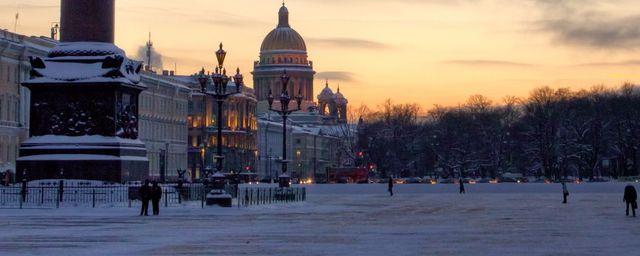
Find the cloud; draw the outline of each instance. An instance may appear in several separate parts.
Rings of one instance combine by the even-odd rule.
[[[534,26],[538,30],[551,34],[555,41],[567,45],[605,49],[634,49],[640,47],[640,14],[634,14],[623,16],[616,13],[609,13],[597,8],[606,2],[595,0],[568,0],[564,1],[544,0],[536,0],[537,5],[542,8],[542,18],[536,22]],[[621,0],[617,2],[624,2]]]
[[[491,66],[514,67],[530,67],[535,65],[525,63],[513,62],[509,61],[493,60],[484,60],[475,59],[471,60],[448,60],[441,63],[455,65],[476,66],[487,67]]]
[[[356,80],[355,78],[355,74],[350,72],[338,71],[326,71],[324,72],[319,72],[317,73],[315,78],[321,80],[339,81],[344,82],[352,82]]]
[[[377,2],[393,3],[414,4],[427,4],[448,5],[453,5],[468,2],[473,2],[479,0],[377,0]],[[347,2],[358,3],[364,3],[362,2],[370,3],[370,0],[304,0],[302,1],[311,2],[323,3],[332,2],[343,3]]]
[[[315,44],[316,45],[325,47],[342,48],[370,49],[378,49],[376,50],[392,48],[391,46],[383,43],[363,39],[351,38],[308,38],[306,41],[311,44]]]
[[[260,21],[248,18],[238,17],[222,17],[218,16],[214,17],[208,16],[209,17],[195,18],[191,20],[194,22],[201,23],[207,25],[219,26],[232,27],[239,27],[256,26],[261,25],[272,24],[262,21]]]
[[[26,9],[30,10],[47,9],[56,9],[60,8],[60,5],[53,5],[31,4],[26,3],[28,4],[21,3],[23,4],[18,4],[17,6],[19,10]],[[12,8],[16,8],[16,5],[4,4],[0,4],[0,7],[3,8],[7,8],[11,9]]]
[[[611,66],[616,67],[614,66],[623,67],[621,66],[631,67],[640,66],[640,60],[626,60],[628,61],[610,62],[598,62],[586,63],[577,65],[577,66],[582,67],[604,67]]]

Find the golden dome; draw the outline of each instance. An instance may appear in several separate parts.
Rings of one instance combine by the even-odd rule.
[[[288,10],[284,4],[279,11],[279,21],[278,26],[267,35],[263,41],[261,47],[261,52],[284,50],[291,50],[302,51],[306,52],[306,45],[301,35],[289,26],[288,18],[289,14]]]

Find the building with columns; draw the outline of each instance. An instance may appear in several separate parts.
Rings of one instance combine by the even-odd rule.
[[[277,177],[281,172],[282,146],[282,120],[280,116],[268,110],[269,106],[267,100],[270,92],[277,97],[282,90],[281,76],[285,71],[291,78],[287,87],[289,94],[295,96],[300,93],[303,97],[302,110],[294,113],[288,117],[286,136],[287,159],[292,178],[301,180],[312,179],[325,172],[329,168],[340,167],[345,163],[343,139],[350,134],[341,131],[350,128],[347,124],[347,110],[348,100],[338,89],[335,94],[326,81],[324,90],[314,98],[314,77],[315,73],[313,63],[308,60],[307,46],[301,35],[290,26],[288,8],[283,4],[278,13],[278,26],[268,33],[261,45],[259,60],[254,63],[254,86],[258,102],[258,157],[257,170],[260,177],[269,179]],[[274,108],[280,103],[275,101]]]
[[[6,30],[0,30],[0,172],[4,172],[8,170],[15,173],[15,163],[18,156],[19,146],[21,142],[28,138],[29,130],[29,115],[30,91],[26,88],[19,85],[28,78],[31,67],[29,60],[29,56],[42,57],[46,56],[49,50],[55,46],[57,42],[44,37],[31,37],[13,33]]]
[[[254,62],[253,80],[256,97],[259,102],[258,113],[264,113],[268,110],[267,98],[271,90],[275,96],[282,90],[282,86],[280,78],[284,71],[291,77],[287,88],[289,92],[295,95],[302,94],[303,98],[303,106],[307,107],[313,106],[314,96],[313,85],[315,72],[313,69],[313,62],[308,60],[307,48],[304,40],[300,34],[289,25],[289,12],[286,6],[283,4],[278,13],[279,18],[277,27],[270,32],[263,41],[260,50],[259,60]]]
[[[141,83],[148,88],[139,95],[139,120],[140,140],[144,142],[147,150],[147,157],[149,161],[149,175],[151,179],[161,180],[176,181],[178,177],[177,169],[186,170],[187,168],[188,107],[191,96],[191,89],[182,81],[176,78],[173,73],[165,72],[158,74],[148,71],[141,71]]]
[[[191,94],[188,105],[187,126],[187,148],[188,156],[186,177],[192,180],[202,179],[204,168],[215,169],[216,142],[217,126],[221,125],[223,130],[222,135],[223,159],[223,171],[230,172],[255,171],[255,163],[257,154],[256,135],[257,128],[256,106],[257,102],[253,89],[245,86],[240,94],[230,96],[224,104],[222,111],[222,124],[216,124],[217,104],[212,97],[205,97],[201,92],[200,84],[197,79],[199,74],[195,74],[188,76],[175,76],[174,78],[190,88]],[[231,80],[227,86],[231,90],[235,90],[235,85]],[[213,85],[209,83],[208,90],[213,90]]]

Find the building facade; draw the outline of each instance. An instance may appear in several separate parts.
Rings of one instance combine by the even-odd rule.
[[[139,119],[140,138],[145,144],[149,161],[149,176],[153,179],[175,181],[178,177],[178,170],[187,170],[188,130],[188,108],[191,95],[191,89],[179,79],[166,72],[161,75],[152,72],[145,71],[141,72],[141,82],[148,88],[140,94]]]
[[[304,112],[295,114],[299,118],[290,118],[287,123],[287,152],[288,168],[292,178],[302,180],[314,179],[325,173],[328,168],[341,166],[341,146],[342,138],[331,125],[322,125],[323,117],[316,112]],[[265,115],[258,120],[259,130],[258,134],[259,158],[257,169],[258,176],[265,179],[275,179],[281,173],[282,147],[282,119],[276,115]],[[296,119],[303,122],[292,121]]]
[[[43,57],[47,55],[48,51],[56,45],[56,41],[41,37],[29,37],[17,34],[4,30],[0,30],[0,173],[8,170],[15,173],[16,169],[16,160],[18,156],[19,148],[20,143],[28,138],[29,130],[29,115],[30,93],[28,89],[19,85],[29,77],[29,72],[31,68],[29,61],[29,56],[39,57]]]
[[[217,140],[217,126],[222,125],[222,145],[224,158],[223,167],[224,172],[232,172],[255,171],[257,152],[256,138],[257,126],[256,108],[257,102],[252,88],[243,87],[241,93],[231,96],[224,102],[222,112],[222,124],[216,124],[218,108],[216,101],[212,97],[203,95],[197,80],[198,73],[191,76],[182,76],[178,78],[191,88],[192,96],[188,105],[188,137],[187,141],[188,147],[188,155],[187,176],[193,180],[202,179],[205,168],[215,170],[215,160]],[[229,82],[227,91],[236,90],[234,82]],[[208,90],[213,91],[213,85],[209,84]]]

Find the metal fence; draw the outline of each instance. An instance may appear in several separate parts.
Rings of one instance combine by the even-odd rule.
[[[30,186],[24,187],[20,186],[0,187],[0,208],[49,208],[72,207],[138,207],[141,203],[138,197],[138,191],[141,185],[115,185],[93,186],[66,186],[62,187],[52,185]],[[234,185],[226,185],[224,190],[235,199],[234,204],[245,207],[255,205],[304,201],[306,197],[306,190],[302,188],[249,187],[238,187]],[[208,189],[202,184],[185,184],[181,187],[174,185],[162,185],[163,194],[161,200],[161,205],[165,207],[174,207],[190,202],[200,202],[203,208]]]
[[[72,207],[132,207],[141,204],[137,197],[139,186],[130,186],[120,185],[118,186],[66,186],[62,188],[55,186],[29,186],[25,189],[19,186],[15,187],[0,187],[0,208],[49,208]],[[162,188],[163,192],[161,200],[161,204],[165,207],[170,207],[180,204],[182,200],[175,188],[164,186]]]
[[[242,188],[238,190],[237,205],[239,207],[243,206],[245,207],[253,205],[258,205],[279,203],[300,202],[306,200],[306,188],[285,188],[265,187],[259,188]]]

